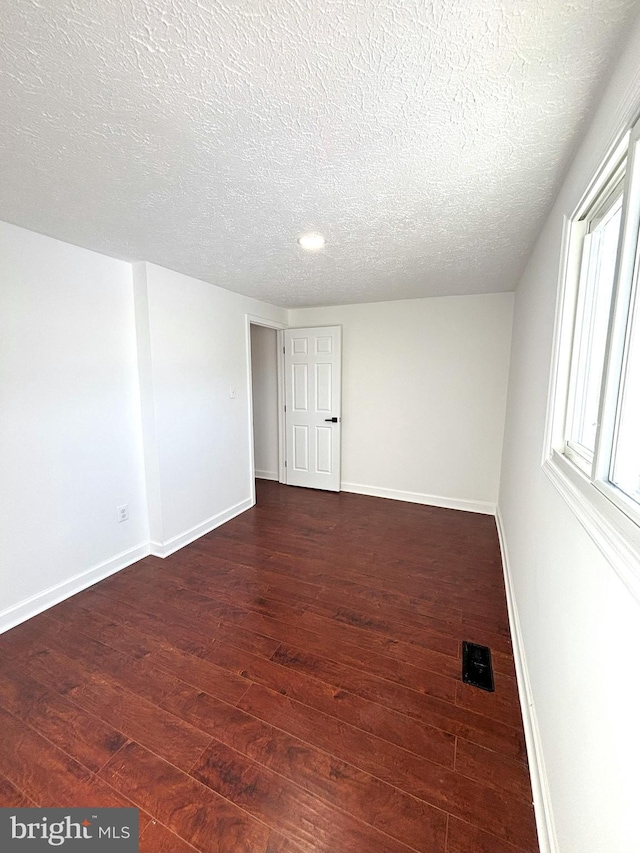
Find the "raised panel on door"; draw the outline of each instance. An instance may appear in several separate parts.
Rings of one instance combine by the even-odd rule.
[[[287,330],[284,335],[285,353],[285,410],[286,480],[288,484],[336,491],[340,490],[341,401],[341,327],[323,327]]]
[[[325,363],[315,364],[315,388],[316,412],[326,414],[332,413],[332,373],[333,365]]]
[[[294,411],[308,411],[309,407],[308,392],[308,365],[304,364],[292,364],[292,375],[293,397],[292,403]]]
[[[332,352],[332,336],[325,336],[321,335],[315,337],[315,353],[319,355],[330,355]]]
[[[293,430],[294,441],[293,442],[293,470],[300,472],[309,472],[309,427],[305,425],[294,425]]]
[[[317,473],[331,474],[332,458],[333,428],[328,426],[316,426],[316,452],[315,469]]]

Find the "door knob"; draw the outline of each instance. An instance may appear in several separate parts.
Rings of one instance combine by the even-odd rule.
[[[338,418],[336,417],[331,417],[333,418],[329,418],[325,419],[325,422],[337,423],[338,422]]]

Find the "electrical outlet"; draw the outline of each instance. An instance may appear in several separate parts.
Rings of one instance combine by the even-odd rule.
[[[129,520],[129,514],[128,505],[117,506],[117,519],[119,523]]]

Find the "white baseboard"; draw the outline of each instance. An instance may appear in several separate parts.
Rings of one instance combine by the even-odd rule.
[[[180,534],[162,543],[153,541],[150,544],[150,554],[162,558],[166,557],[240,514],[253,506],[252,498],[248,498]]]
[[[278,471],[269,471],[259,470],[255,469],[255,477],[261,479],[269,480],[278,481]]]
[[[503,521],[499,506],[496,510],[496,521],[501,551],[512,642],[528,757],[540,853],[558,853],[558,844],[553,816],[550,793],[544,759],[539,728],[533,699],[516,600],[514,593]]]
[[[252,499],[248,498],[164,543],[146,542],[125,551],[95,566],[18,603],[0,612],[0,634],[37,615],[45,610],[125,568],[150,554],[160,557],[167,556],[250,508],[253,504]]]
[[[149,543],[145,542],[119,554],[91,568],[22,601],[0,612],[0,634],[33,617],[51,607],[138,561],[151,553]]]
[[[447,498],[433,495],[369,486],[360,484],[341,482],[341,490],[348,492],[391,499],[451,509],[494,515],[496,507],[493,503],[481,501],[473,501],[462,499]]]
[[[0,634],[37,615],[45,610],[125,568],[150,554],[160,557],[165,557],[174,552],[250,508],[253,504],[251,497],[239,503],[164,543],[150,542],[142,543],[66,580],[28,598],[0,612]]]

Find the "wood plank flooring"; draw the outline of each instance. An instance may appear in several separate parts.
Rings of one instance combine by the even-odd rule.
[[[164,560],[150,557],[0,636],[0,804],[4,806],[136,806],[140,809],[141,851],[148,853],[485,853],[534,853],[538,851],[495,524],[491,517],[355,495],[323,493],[258,481],[258,506]],[[464,639],[491,646],[497,691],[492,695],[460,683],[460,647]]]

